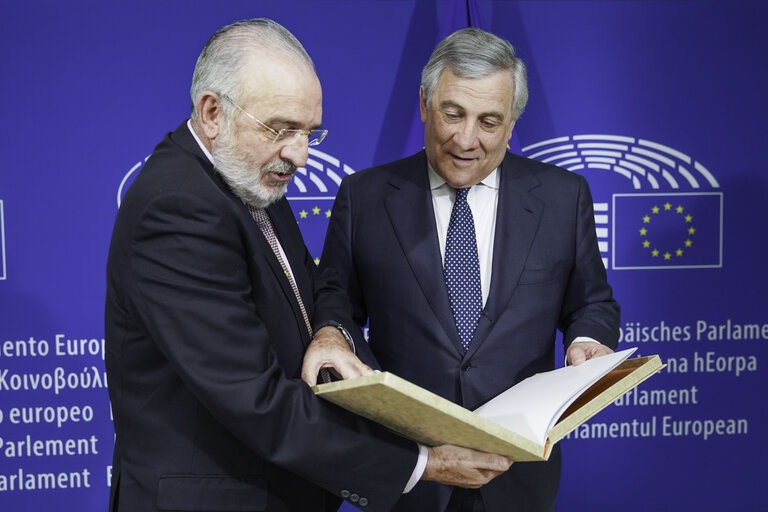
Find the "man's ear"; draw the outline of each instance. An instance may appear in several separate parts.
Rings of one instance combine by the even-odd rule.
[[[516,121],[513,121],[510,125],[508,131],[507,136],[507,140],[508,142],[511,138],[513,130],[516,124]]]
[[[419,96],[420,100],[419,103],[420,107],[421,121],[426,124],[427,114],[427,107],[425,95],[423,86],[420,86],[419,92]]]
[[[207,90],[199,97],[197,105],[199,119],[199,123],[206,138],[213,141],[221,132],[224,121],[224,115],[221,104],[221,98],[216,94]]]

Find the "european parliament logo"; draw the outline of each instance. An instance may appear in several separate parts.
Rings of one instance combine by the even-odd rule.
[[[328,224],[334,200],[340,184],[343,177],[355,172],[351,167],[343,163],[339,159],[310,147],[308,161],[305,167],[298,168],[289,185],[286,194],[305,240],[306,244],[317,265],[321,253]]]
[[[6,271],[5,241],[4,211],[4,205],[3,200],[0,200],[0,280],[4,280],[7,278]]]
[[[612,135],[576,135],[545,140],[522,148],[522,155],[581,173],[592,171],[589,180],[593,195],[598,242],[605,266],[614,270],[712,268],[722,268],[723,240],[723,194],[716,178],[703,164],[680,151],[656,142],[632,137]],[[600,197],[598,184],[609,183],[613,193],[608,197]],[[618,188],[632,192],[616,192]]]

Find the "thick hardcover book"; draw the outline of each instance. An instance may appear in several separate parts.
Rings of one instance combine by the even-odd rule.
[[[313,389],[317,395],[351,411],[381,424],[403,436],[426,445],[452,444],[507,456],[516,461],[540,461],[548,458],[554,444],[605,407],[661,369],[663,365],[658,355],[628,359],[635,349],[630,349],[590,360],[578,366],[569,366],[535,375],[515,385],[472,412],[389,372],[379,373],[358,378],[317,385]]]

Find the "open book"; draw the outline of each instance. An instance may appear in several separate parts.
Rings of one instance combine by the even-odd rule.
[[[635,348],[589,360],[579,366],[569,366],[538,374],[524,380],[491,400],[473,412],[388,372],[379,373],[358,378],[317,385],[313,389],[317,395],[355,413],[377,422],[404,436],[426,445],[453,444],[487,452],[505,455],[516,461],[547,460],[554,444],[602,409],[664,367],[658,355],[629,359]]]

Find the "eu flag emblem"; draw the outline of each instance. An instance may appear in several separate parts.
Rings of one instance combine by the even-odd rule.
[[[319,264],[319,259],[322,252],[324,240],[331,214],[334,198],[332,197],[292,198],[289,202],[303,236],[306,245],[316,264]]]
[[[723,194],[719,192],[685,193],[613,194],[613,269],[712,268],[722,267],[722,214]]]

